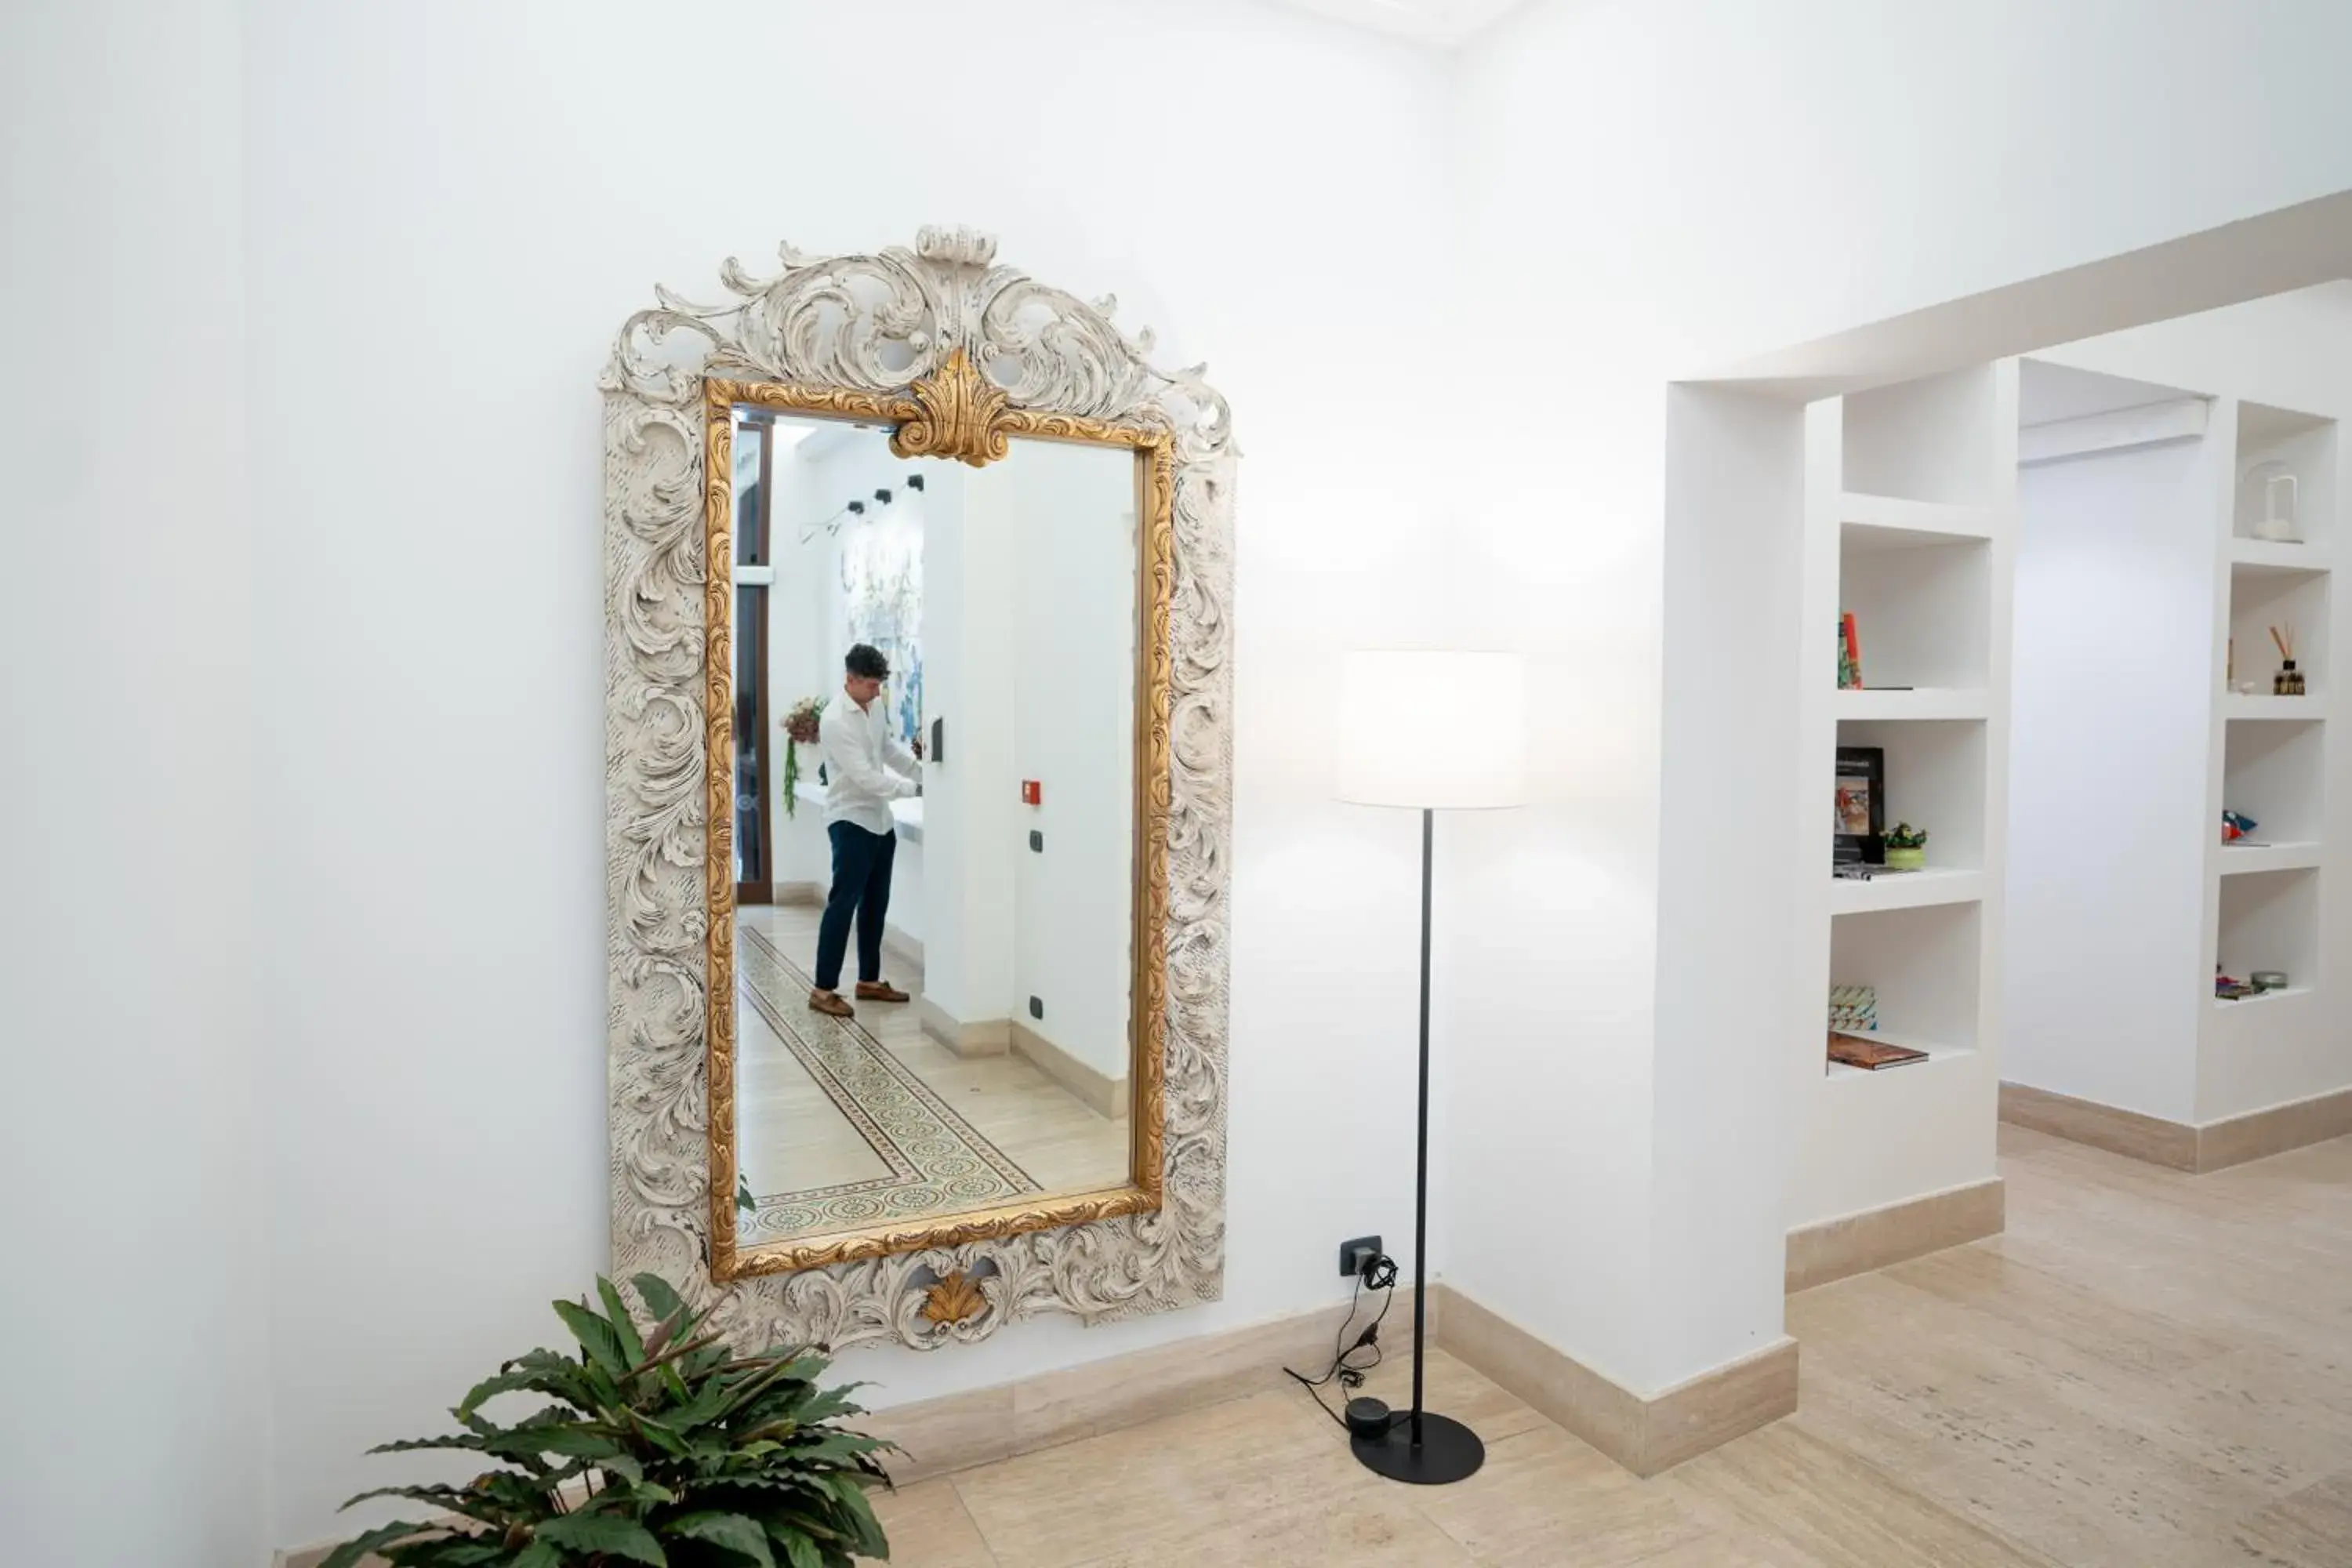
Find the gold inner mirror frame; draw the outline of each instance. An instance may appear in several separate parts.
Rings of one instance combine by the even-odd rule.
[[[704,378],[703,443],[705,577],[706,952],[710,1268],[716,1280],[782,1273],[1157,1211],[1162,1205],[1165,1151],[1166,948],[1171,785],[1171,607],[1174,574],[1174,450],[1170,430],[1017,406],[957,347],[934,374],[894,393],[800,383]],[[927,1223],[888,1223],[745,1248],[738,1247],[734,816],[734,512],[731,491],[734,411],[742,406],[887,427],[894,456],[960,461],[977,468],[1006,458],[1015,437],[1123,447],[1135,453],[1138,532],[1134,838],[1129,1037],[1132,1093],[1129,1177],[1126,1185],[949,1215]]]

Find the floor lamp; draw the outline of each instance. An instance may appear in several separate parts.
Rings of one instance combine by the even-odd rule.
[[[1465,1424],[1423,1409],[1423,1353],[1427,1247],[1432,887],[1434,814],[1439,810],[1490,808],[1521,805],[1525,789],[1524,664],[1517,655],[1486,652],[1383,650],[1350,653],[1343,666],[1339,716],[1339,797],[1351,803],[1419,809],[1422,822],[1418,1121],[1416,1144],[1412,1401],[1410,1414],[1395,1414],[1382,1435],[1355,1436],[1351,1447],[1361,1464],[1385,1477],[1419,1484],[1443,1484],[1466,1479],[1483,1464],[1485,1445]]]

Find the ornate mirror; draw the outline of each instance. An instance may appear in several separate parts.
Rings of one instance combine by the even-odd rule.
[[[772,279],[725,265],[729,303],[700,307],[667,294],[625,323],[604,377],[614,1267],[652,1270],[720,1303],[721,1325],[776,1342],[944,1344],[1044,1310],[1108,1321],[1214,1298],[1222,1271],[1232,452],[1225,405],[1194,371],[1163,372],[1095,305],[992,264],[994,241],[969,231],[924,229],[914,248],[812,259],[786,248]]]

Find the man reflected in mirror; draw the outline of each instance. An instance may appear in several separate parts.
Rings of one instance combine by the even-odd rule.
[[[837,990],[853,925],[857,938],[857,1000],[904,1004],[909,995],[882,979],[881,956],[897,841],[891,801],[919,795],[920,739],[910,747],[895,734],[880,692],[890,673],[887,658],[872,645],[853,646],[845,658],[845,701],[827,703],[820,722],[818,738],[826,773],[825,816],[832,854],[831,884],[820,927],[811,1010],[835,1016],[852,1016],[855,1008]]]

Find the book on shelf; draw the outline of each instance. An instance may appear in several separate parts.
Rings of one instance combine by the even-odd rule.
[[[1855,616],[1850,612],[1841,612],[1839,626],[1839,668],[1838,684],[1840,689],[1861,689],[1864,685],[1860,659]]]
[[[1877,1070],[1927,1060],[1927,1052],[1886,1041],[1832,1029],[1828,1034],[1828,1058],[1830,1061],[1866,1070]]]
[[[1877,1029],[1876,1009],[1877,1002],[1874,986],[1864,984],[1832,985],[1831,992],[1828,1027],[1833,1033],[1872,1033]]]

